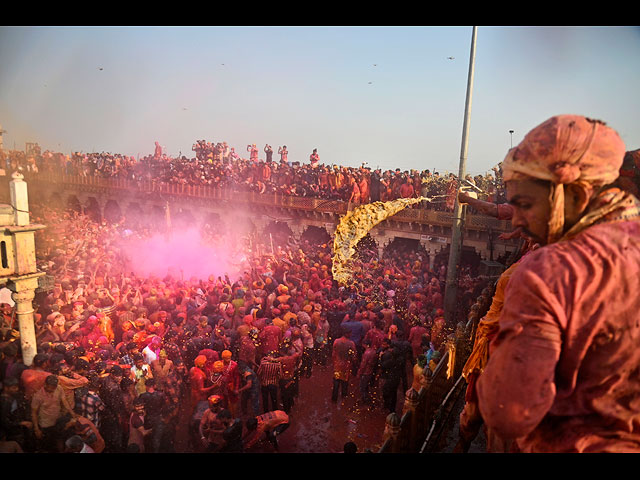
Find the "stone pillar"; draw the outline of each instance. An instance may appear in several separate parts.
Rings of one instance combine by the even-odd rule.
[[[11,204],[14,208],[14,224],[18,226],[24,226],[30,223],[28,198],[27,185],[22,174],[16,172],[12,174],[12,179],[10,183],[10,188]]]
[[[87,213],[91,207],[96,207],[97,211],[98,222],[101,223],[105,221],[104,214],[104,208],[106,204],[105,200],[94,197],[89,197],[83,203],[83,209],[84,213]],[[95,203],[90,200],[92,198],[95,200]]]
[[[34,357],[37,352],[37,347],[34,320],[34,311],[32,302],[35,296],[35,290],[38,285],[38,278],[39,274],[28,277],[24,277],[11,283],[8,287],[12,292],[12,298],[15,302],[16,316],[18,322],[23,361],[25,365],[30,366]]]
[[[7,287],[12,291],[12,298],[15,302],[16,314],[18,321],[23,360],[28,367],[36,353],[37,348],[33,315],[34,311],[32,301],[35,295],[35,291],[38,286],[38,277],[43,276],[44,272],[37,272],[35,250],[34,231],[42,229],[43,225],[30,224],[27,185],[22,175],[16,172],[12,176],[10,187],[11,206],[14,210],[13,225],[7,225],[3,227],[5,236],[11,236],[13,254],[11,272],[8,277]]]
[[[381,260],[384,252],[385,247],[393,240],[394,236],[392,235],[387,235],[383,233],[376,236],[375,239],[377,243],[378,247],[378,254],[379,260]]]
[[[295,240],[300,240],[301,236],[304,231],[305,227],[305,225],[301,223],[299,221],[297,222],[292,222],[288,223],[288,225],[292,232]]]

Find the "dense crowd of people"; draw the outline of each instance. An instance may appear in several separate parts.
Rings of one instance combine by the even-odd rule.
[[[450,211],[460,186],[475,192],[479,199],[492,203],[505,203],[505,190],[500,163],[484,174],[466,175],[462,182],[452,173],[442,173],[428,170],[374,169],[364,164],[358,167],[321,163],[316,148],[310,155],[308,162],[289,160],[286,146],[278,146],[279,161],[273,158],[274,148],[265,144],[264,158],[255,144],[247,145],[248,159],[224,142],[209,142],[199,139],[192,147],[195,157],[190,158],[181,154],[175,157],[167,156],[157,141],[154,153],[137,159],[133,156],[107,152],[74,152],[69,155],[48,150],[43,152],[35,145],[29,152],[0,150],[0,165],[7,175],[18,170],[27,175],[42,173],[63,173],[70,175],[125,179],[138,182],[152,181],[158,184],[204,185],[235,190],[339,200],[360,204],[404,198],[429,197],[433,202],[423,204],[424,208]],[[627,152],[618,181],[622,188],[636,195],[640,192],[640,155],[638,150]]]
[[[422,386],[442,355],[452,327],[444,321],[443,303],[446,263],[429,261],[427,253],[406,244],[388,248],[382,257],[364,241],[360,244],[352,284],[341,286],[331,278],[332,250],[328,240],[276,236],[276,246],[234,243],[234,248],[246,251],[240,274],[231,279],[227,272],[212,272],[207,278],[185,278],[171,270],[164,276],[139,276],[119,244],[126,231],[122,223],[97,222],[76,212],[57,211],[41,205],[33,207],[33,220],[52,226],[37,238],[39,268],[56,280],[52,289],[39,293],[34,301],[38,351],[31,365],[24,364],[9,304],[0,305],[4,321],[1,342],[0,448],[4,451],[47,452],[174,452],[180,420],[187,418],[188,452],[248,452],[264,441],[278,449],[278,436],[290,426],[289,414],[297,401],[300,383],[312,379],[318,365],[333,368],[332,402],[354,393],[362,404],[395,412],[399,393]],[[4,174],[19,170],[29,175],[61,170],[68,174],[217,186],[343,200],[357,204],[403,197],[457,195],[460,184],[456,178],[426,171],[386,171],[323,165],[315,149],[306,163],[288,161],[286,147],[278,147],[279,161],[273,161],[273,147],[265,145],[263,161],[255,145],[247,145],[248,160],[224,143],[197,142],[194,146],[195,158],[168,158],[157,143],[155,153],[141,159],[108,153],[62,155],[54,152],[3,153]],[[486,284],[473,265],[463,265],[459,277],[459,316],[463,319]],[[464,182],[492,206],[504,195],[499,167],[491,175],[468,177]],[[627,192],[637,191],[639,151],[628,152],[616,182]],[[128,227],[125,236],[149,237],[153,232]],[[222,234],[206,229],[201,232],[214,245]]]
[[[310,156],[308,162],[290,161],[286,146],[277,147],[281,159],[273,160],[273,147],[264,145],[264,158],[255,145],[248,145],[249,158],[244,158],[225,142],[213,143],[202,140],[193,145],[194,159],[183,155],[173,158],[166,155],[157,143],[155,152],[138,160],[132,156],[104,152],[96,153],[75,152],[70,155],[49,151],[40,152],[37,148],[27,154],[23,152],[6,152],[0,163],[9,172],[19,169],[26,174],[36,174],[42,172],[63,172],[68,175],[93,176],[170,184],[204,185],[237,190],[339,200],[360,204],[404,198],[428,197],[439,199],[426,207],[440,210],[451,209],[460,183],[454,174],[427,170],[375,169],[367,166],[353,167],[321,163],[316,148]],[[476,190],[481,198],[490,201],[504,201],[504,195],[499,166],[483,175],[466,175],[464,185]]]
[[[330,366],[334,371],[333,402],[346,394],[350,384],[358,384],[359,391],[349,391],[365,404],[395,412],[397,400],[411,385],[414,364],[431,372],[441,355],[448,331],[443,319],[442,298],[446,267],[438,261],[431,270],[426,252],[400,245],[379,258],[363,244],[353,286],[340,286],[331,279],[331,245],[316,239],[275,236],[276,246],[271,255],[246,255],[245,273],[234,279],[220,272],[205,278],[182,278],[174,272],[162,277],[136,275],[120,245],[125,228],[120,224],[98,223],[76,212],[57,211],[44,206],[33,206],[33,220],[52,226],[37,240],[39,268],[55,279],[52,290],[38,293],[34,301],[38,353],[29,367],[23,364],[16,330],[5,330],[2,337],[0,440],[3,449],[30,452],[173,452],[180,418],[188,418],[188,452],[224,452],[249,451],[264,440],[277,449],[277,434],[289,426],[288,416],[297,398],[300,382],[313,377],[315,365]],[[459,282],[470,304],[482,283],[468,264]],[[127,235],[149,236],[149,230],[127,231]],[[4,303],[6,319],[10,319],[10,306]],[[236,242],[238,250],[249,246]]]

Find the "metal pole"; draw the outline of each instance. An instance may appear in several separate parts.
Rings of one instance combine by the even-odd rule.
[[[454,321],[457,297],[457,289],[458,267],[461,254],[462,244],[462,227],[464,220],[464,216],[463,205],[459,204],[457,195],[456,195],[454,207],[454,213],[452,227],[452,235],[447,273],[444,299],[445,315],[446,324],[451,327]],[[472,33],[467,90],[465,106],[465,112],[458,178],[460,182],[464,179],[466,172],[466,163],[468,147],[468,135],[471,106],[472,93],[474,70],[477,27],[474,25]]]

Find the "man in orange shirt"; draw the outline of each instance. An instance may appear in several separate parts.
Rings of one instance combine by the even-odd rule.
[[[31,367],[23,371],[20,380],[24,392],[25,400],[29,403],[34,393],[44,386],[45,380],[51,373],[45,369],[48,359],[47,355],[43,354],[36,354],[33,359]]]
[[[31,417],[35,435],[41,448],[48,452],[62,452],[62,439],[61,435],[67,424],[72,418],[76,418],[79,416],[73,411],[73,407],[68,402],[63,389],[59,384],[57,375],[49,375],[45,380],[44,386],[37,391],[33,396],[31,403]]]
[[[360,197],[361,203],[366,204],[370,202],[370,181],[367,172],[363,169],[360,175],[359,180]]]
[[[245,424],[247,431],[243,439],[245,449],[252,448],[259,440],[263,433],[265,434],[265,439],[271,443],[277,452],[279,450],[277,436],[282,434],[290,426],[288,414],[281,410],[274,410],[247,420]]]
[[[191,387],[191,412],[194,413],[199,404],[206,401],[213,386],[204,387],[207,382],[207,377],[203,369],[207,360],[204,355],[199,355],[194,361],[194,367],[191,368],[189,372],[189,383]]]

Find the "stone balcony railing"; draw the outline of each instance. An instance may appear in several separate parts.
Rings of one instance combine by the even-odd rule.
[[[91,193],[98,195],[129,194],[143,196],[147,198],[175,198],[225,201],[234,204],[247,204],[268,206],[303,211],[328,213],[340,216],[345,214],[350,205],[346,201],[268,193],[261,193],[250,191],[240,191],[234,188],[159,182],[144,180],[136,181],[127,179],[76,176],[48,173],[26,176],[31,192],[49,190],[54,186],[57,191]],[[393,215],[393,222],[425,224],[446,227],[452,226],[452,212],[435,210],[428,208],[407,208]],[[492,230],[496,232],[510,231],[510,222],[483,215],[468,213],[466,217],[465,228],[476,230]]]

